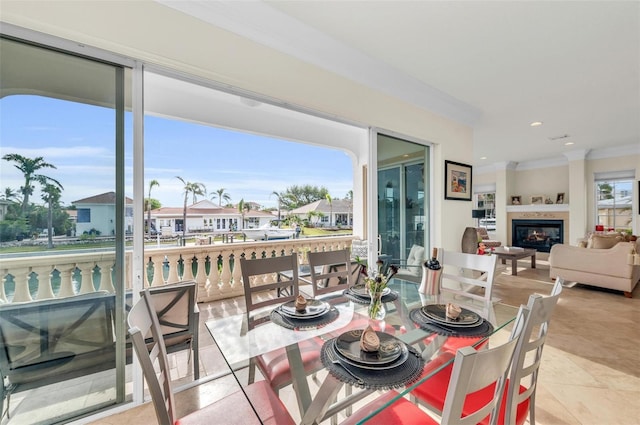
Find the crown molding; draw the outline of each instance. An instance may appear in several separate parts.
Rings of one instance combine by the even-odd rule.
[[[213,25],[289,55],[298,59],[419,107],[469,126],[478,122],[482,114],[480,110],[453,97],[408,75],[400,73],[396,68],[376,60],[355,49],[350,48],[342,43],[260,1],[245,2],[241,1],[171,0],[155,0],[160,4],[191,16]]]
[[[600,149],[595,149],[591,150],[587,156],[587,160],[602,159],[626,156],[640,155],[640,142],[633,144],[613,147]]]
[[[564,156],[570,161],[585,160],[590,151],[589,149],[582,149],[578,150],[574,150],[563,153]]]

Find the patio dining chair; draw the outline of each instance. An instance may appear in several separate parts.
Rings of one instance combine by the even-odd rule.
[[[517,317],[515,328],[516,330],[509,341],[494,348],[478,351],[470,347],[464,347],[456,352],[455,359],[450,367],[452,371],[449,377],[440,423],[415,404],[403,397],[386,406],[399,393],[391,391],[372,401],[352,414],[342,425],[356,425],[378,410],[384,408],[365,422],[369,425],[404,424],[419,424],[474,425],[480,422],[483,418],[490,417],[493,425],[497,419],[499,406],[507,375],[519,336],[519,332],[528,314],[527,309],[522,305]],[[493,396],[488,399],[486,404],[473,406],[477,409],[463,411],[464,402],[468,395],[487,387],[495,389]],[[445,364],[436,359],[434,365]],[[428,379],[424,385],[430,382],[435,376]],[[452,353],[443,353],[450,358]]]
[[[175,401],[171,386],[171,379],[167,354],[161,327],[150,291],[145,289],[139,301],[134,304],[127,317],[129,330],[135,353],[140,362],[154,407],[159,425],[196,425],[219,422],[221,418],[225,418],[225,423],[238,425],[267,424],[271,425],[294,424],[293,420],[281,401],[264,380],[239,390],[212,404],[179,418],[177,417]]]
[[[269,319],[264,313],[265,307],[277,305],[291,301],[295,301],[299,293],[298,286],[298,264],[297,255],[293,254],[285,256],[253,259],[240,258],[240,262],[246,307],[246,322],[249,330]],[[257,356],[251,360],[249,367],[249,383],[254,382],[256,365],[265,379],[276,392],[281,388],[292,383],[292,374],[285,348],[281,348]],[[303,366],[307,374],[313,373],[323,367],[320,358],[320,350],[322,342],[312,338],[299,343]]]
[[[310,279],[312,290],[312,294],[314,298],[331,292],[342,291],[354,284],[358,276],[360,269],[360,265],[351,259],[351,255],[348,249],[343,250],[314,252],[308,252],[308,260],[311,274]]]
[[[562,290],[562,279],[558,279],[549,296],[534,294],[530,296],[526,308],[529,312],[523,324],[502,398],[502,402],[497,423],[501,425],[523,425],[529,415],[529,424],[535,424],[535,397],[538,372],[541,360],[542,352],[548,331],[550,319]],[[452,367],[447,367],[440,371],[433,377],[412,391],[412,395],[418,401],[438,413],[446,403],[446,387],[452,372]],[[495,388],[488,387],[471,395],[464,403],[463,414],[484,403],[491,398]],[[425,369],[425,373],[435,370],[429,363]],[[478,423],[487,424],[489,420],[485,419]],[[518,331],[514,327],[514,333]],[[434,367],[438,364],[436,360]]]

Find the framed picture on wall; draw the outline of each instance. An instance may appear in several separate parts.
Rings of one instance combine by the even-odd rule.
[[[470,165],[445,160],[445,199],[453,200],[472,201],[472,166]]]

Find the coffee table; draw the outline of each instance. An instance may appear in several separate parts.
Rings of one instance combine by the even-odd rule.
[[[496,247],[491,253],[497,256],[501,259],[502,264],[506,264],[506,260],[509,259],[511,260],[512,275],[517,276],[517,260],[527,257],[531,257],[531,268],[536,268],[535,260],[537,251],[534,249],[527,249],[527,248],[515,250],[510,249],[508,250],[503,247]]]

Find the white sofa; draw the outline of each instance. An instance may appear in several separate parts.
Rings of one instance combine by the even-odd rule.
[[[634,242],[617,242],[610,248],[596,248],[572,246],[563,244],[557,244],[552,247],[549,255],[550,271],[550,278],[562,277],[565,281],[573,281],[585,284],[624,292],[625,296],[631,297],[631,293],[640,279],[640,265],[629,265],[629,256],[635,242],[636,252],[640,253],[640,241]]]

